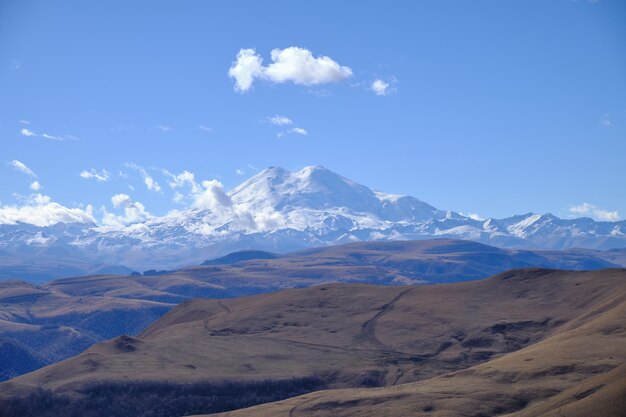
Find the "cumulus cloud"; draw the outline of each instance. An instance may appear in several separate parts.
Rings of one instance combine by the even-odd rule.
[[[84,170],[79,174],[81,178],[88,179],[94,179],[99,182],[105,182],[109,180],[110,178],[110,174],[107,170],[103,169],[99,172],[96,169],[92,168],[88,170]]]
[[[569,207],[569,211],[572,215],[581,216],[591,216],[597,220],[604,221],[616,221],[620,220],[619,212],[615,211],[611,211],[602,209],[592,204],[584,202],[584,203],[578,205],[574,205]]]
[[[239,92],[247,92],[251,87],[255,78],[261,77],[263,73],[262,58],[258,55],[254,49],[241,49],[237,55],[236,61],[233,63],[228,72],[228,76],[235,79],[235,90]]]
[[[108,212],[103,206],[102,211],[103,211],[102,224],[109,227],[118,228],[124,227],[128,225],[143,222],[153,216],[150,213],[146,211],[145,206],[141,203],[132,199],[129,195],[122,193],[111,196],[111,202],[114,208],[123,210],[123,213],[118,215]]]
[[[396,87],[397,83],[397,79],[392,76],[386,80],[380,79],[376,79],[371,82],[371,84],[367,85],[367,89],[368,89],[378,96],[385,96],[393,93],[397,91]]]
[[[14,160],[10,162],[9,161],[9,165],[13,167],[15,169],[29,176],[36,178],[37,176],[30,168],[20,161],[18,160]]]
[[[377,79],[372,82],[370,88],[376,95],[380,95],[380,96],[388,94],[388,89],[390,85],[390,84],[382,80],[378,79]]]
[[[227,74],[235,80],[235,90],[242,93],[247,92],[252,86],[255,79],[259,79],[278,84],[289,82],[301,85],[316,85],[342,81],[352,76],[352,69],[346,66],[342,66],[329,57],[325,56],[314,57],[310,50],[298,47],[290,47],[283,49],[275,49],[271,51],[271,64],[264,66],[262,57],[253,49],[241,49]]]
[[[204,180],[202,183],[202,190],[194,196],[193,207],[201,209],[209,209],[213,210],[223,208],[227,208],[232,206],[232,202],[229,196],[224,192],[222,183],[216,180]]]
[[[270,123],[275,125],[278,126],[283,126],[290,125],[294,122],[292,120],[285,116],[279,115],[275,115],[267,119]]]
[[[38,181],[34,181],[30,184],[29,188],[34,191],[39,191],[44,188],[43,187]]]
[[[85,209],[77,208],[69,208],[55,202],[48,196],[40,194],[34,194],[27,199],[24,205],[19,206],[15,205],[10,205],[0,206],[0,224],[12,224],[23,223],[32,224],[38,226],[50,226],[59,223],[95,223],[96,221],[93,215],[93,207],[89,204]]]

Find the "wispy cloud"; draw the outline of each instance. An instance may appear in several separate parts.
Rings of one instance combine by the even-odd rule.
[[[18,171],[19,171],[25,174],[34,178],[38,177],[37,176],[27,165],[22,162],[18,160],[14,160],[7,163],[11,166]]]
[[[297,127],[295,127],[291,129],[288,132],[300,135],[304,135],[304,136],[308,135],[308,134],[307,130]]]
[[[606,127],[607,128],[613,126],[613,124],[610,117],[610,114],[606,113],[601,117],[599,122],[602,127]]]
[[[214,132],[213,131],[214,129],[210,127],[203,125],[199,125],[198,128],[199,129],[208,133]]]
[[[84,170],[80,172],[79,176],[85,179],[94,179],[99,182],[104,182],[108,181],[111,177],[110,173],[107,170],[103,169],[99,171],[93,168],[88,170]]]
[[[22,128],[19,132],[21,136],[30,137],[41,137],[45,139],[58,141],[71,140],[78,140],[79,138],[75,136],[71,135],[66,135],[60,136],[47,133],[43,133],[39,134],[30,129],[26,128]],[[20,122],[25,122],[24,120]]]
[[[276,84],[290,82],[301,85],[316,85],[342,81],[353,75],[351,68],[339,64],[328,56],[322,56],[314,57],[311,51],[307,49],[293,46],[283,49],[275,49],[271,51],[271,64],[263,67],[263,58],[253,49],[241,49],[227,74],[235,80],[234,90],[243,94],[249,90],[256,79],[264,80]]]
[[[124,165],[128,168],[134,169],[140,173],[148,190],[153,191],[160,193],[162,190],[158,182],[147,172],[145,168],[133,163],[127,163]]]
[[[13,59],[12,61],[11,59],[10,68],[13,70],[20,70],[22,66],[22,62],[18,60]]]
[[[245,171],[244,171],[240,169],[235,169],[235,173],[240,176],[241,176],[245,175]]]
[[[620,220],[619,212],[615,211],[611,211],[602,209],[595,205],[585,202],[578,205],[574,205],[569,207],[569,211],[572,215],[579,216],[590,216],[598,220],[605,221],[616,221]]]
[[[278,114],[267,118],[268,122],[277,126],[283,126],[290,125],[294,122],[292,120],[285,116],[279,115]]]
[[[25,120],[21,119],[23,120],[19,120],[20,125],[21,124],[28,125],[32,124],[29,121]]]
[[[159,124],[160,125],[156,125],[155,128],[164,132],[168,132],[173,129],[170,126]]]

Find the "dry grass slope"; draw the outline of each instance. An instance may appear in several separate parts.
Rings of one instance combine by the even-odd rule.
[[[443,285],[398,287],[346,284],[332,284],[235,299],[218,300],[200,299],[187,302],[171,311],[137,337],[120,337],[97,345],[78,356],[0,385],[0,397],[7,398],[25,395],[38,388],[74,395],[80,388],[93,383],[119,383],[157,381],[181,384],[204,381],[250,381],[314,377],[323,379],[330,389],[231,413],[235,416],[409,416],[493,416],[526,411],[536,407],[566,407],[577,394],[596,388],[584,385],[593,377],[606,376],[608,382],[587,397],[612,396],[621,389],[617,377],[610,377],[626,362],[626,271],[617,269],[588,272],[572,272],[538,269],[508,271],[482,281]]]

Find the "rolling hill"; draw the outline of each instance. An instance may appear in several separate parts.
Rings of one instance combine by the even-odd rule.
[[[21,411],[33,416],[46,415],[40,404],[56,405],[58,413],[97,416],[153,415],[156,409],[167,409],[170,415],[223,411],[291,396],[322,388],[327,390],[232,413],[236,416],[327,415],[411,415],[492,416],[515,412],[522,413],[565,406],[577,398],[582,402],[587,391],[613,399],[622,388],[619,376],[626,359],[626,270],[612,269],[588,272],[560,271],[534,268],[508,271],[480,281],[426,286],[381,286],[357,284],[326,284],[234,299],[196,299],[179,305],[136,337],[121,336],[97,345],[72,358],[0,384],[1,408],[7,416]],[[267,392],[260,392],[260,385],[274,387]]]
[[[452,282],[484,278],[511,268],[538,267],[572,269],[595,269],[619,266],[603,259],[604,252],[583,250],[540,252],[501,249],[474,242],[446,239],[388,242],[363,242],[313,249],[280,256],[257,251],[238,252],[200,265],[167,272],[144,275],[99,275],[62,279],[38,286],[17,281],[0,282],[0,340],[4,341],[6,352],[3,356],[3,370],[0,381],[77,354],[97,342],[123,334],[135,335],[175,305],[194,297],[225,298],[271,292],[286,288],[304,287],[333,282],[397,285]]]

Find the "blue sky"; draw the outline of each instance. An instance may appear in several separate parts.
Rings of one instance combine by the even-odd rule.
[[[216,179],[229,189],[266,166],[278,166],[293,170],[317,163],[374,189],[415,196],[437,207],[494,218],[529,212],[550,212],[563,217],[582,214],[607,219],[625,218],[626,207],[626,3],[620,0],[456,1],[383,2],[203,1],[0,1],[0,205],[15,210],[52,201],[70,209],[93,205],[95,218],[102,218],[102,208],[115,213],[113,196],[124,192],[155,215],[185,206],[164,170],[176,174],[188,170],[197,181]],[[258,68],[243,67],[243,74],[254,77],[247,91],[236,91],[236,78],[228,76],[239,52],[251,48],[247,55]],[[270,54],[276,49],[285,53],[277,67]]]

